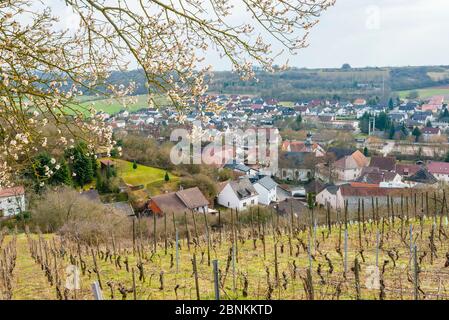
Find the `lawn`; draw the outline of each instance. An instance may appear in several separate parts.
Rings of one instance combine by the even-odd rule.
[[[86,114],[88,114],[88,109],[91,107],[98,111],[102,111],[112,115],[117,113],[123,110],[127,110],[131,112],[139,111],[148,107],[147,99],[148,95],[137,95],[139,96],[128,97],[120,99],[100,99],[93,97],[85,97],[81,100],[81,104],[72,108],[81,111]],[[170,102],[163,96],[157,96],[155,99],[156,104],[160,106],[166,105]]]
[[[441,95],[444,96],[449,97],[449,87],[445,88],[441,87],[430,87],[432,88],[427,88],[415,90],[411,90],[401,91],[397,92],[402,99],[406,98],[412,91],[417,91],[419,94],[419,98],[424,99],[429,98],[433,96]]]
[[[122,178],[126,184],[130,184],[136,186],[140,185],[144,185],[147,189],[153,193],[157,193],[157,189],[164,188],[172,189],[174,185],[179,179],[179,177],[172,175],[174,174],[169,173],[170,181],[165,183],[165,177],[166,171],[162,169],[140,165],[138,164],[136,169],[133,168],[133,163],[123,160],[117,159],[112,160],[116,163],[117,171],[118,176]]]
[[[279,103],[281,105],[287,107],[294,107],[295,103],[296,102],[288,101],[283,101]]]

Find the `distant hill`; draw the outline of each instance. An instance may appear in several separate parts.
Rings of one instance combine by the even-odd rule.
[[[208,88],[211,93],[228,94],[243,94],[256,95],[265,98],[274,98],[284,101],[296,101],[304,99],[320,98],[349,100],[358,97],[378,97],[385,101],[391,96],[399,95],[399,91],[404,92],[427,88],[449,86],[449,66],[419,66],[416,67],[353,68],[329,69],[305,69],[293,68],[287,71],[278,73],[256,72],[258,81],[241,81],[237,75],[227,71],[215,73]],[[146,94],[145,78],[141,69],[127,72],[113,72],[111,76],[110,81],[116,84],[125,84],[133,81],[137,84],[136,95]]]

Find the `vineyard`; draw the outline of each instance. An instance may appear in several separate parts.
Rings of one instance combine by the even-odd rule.
[[[120,241],[111,235],[110,241],[89,243],[52,234],[2,232],[0,236],[0,299],[94,299],[92,283],[96,282],[100,288],[104,299],[132,300],[197,299],[265,299],[320,300],[375,299],[379,300],[402,299],[449,299],[449,230],[445,198],[433,201],[426,196],[414,200],[406,198],[399,203],[392,203],[386,208],[379,208],[374,201],[370,204],[360,203],[355,213],[332,213],[328,210],[310,211],[305,224],[293,215],[281,216],[274,215],[268,220],[259,219],[257,210],[250,211],[243,224],[239,212],[230,212],[217,219],[228,219],[229,223],[222,226],[217,220],[200,213],[185,214],[182,219],[167,215],[152,226],[154,236],[144,236],[133,223],[132,238]],[[71,282],[75,273],[79,278],[79,288]],[[186,228],[188,220],[194,223],[194,229]]]

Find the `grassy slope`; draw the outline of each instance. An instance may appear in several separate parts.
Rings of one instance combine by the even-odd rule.
[[[131,112],[138,111],[147,108],[148,105],[147,100],[148,95],[137,95],[139,96],[129,97],[122,99],[117,100],[115,99],[100,99],[92,97],[87,97],[83,98],[81,105],[73,107],[87,114],[90,107],[94,107],[94,109],[98,111],[102,111],[112,115],[117,113],[125,109]],[[168,100],[164,97],[160,96],[155,98],[156,104],[159,105],[168,105]]]
[[[153,194],[157,193],[157,190],[164,186],[170,189],[179,179],[178,177],[173,175],[174,174],[169,173],[170,180],[167,184],[165,181],[165,177],[166,171],[158,168],[151,167],[140,165],[137,166],[137,169],[133,169],[133,163],[124,160],[116,159],[112,159],[116,162],[118,176],[122,178],[127,184],[136,185],[143,185]]]
[[[307,233],[298,233],[297,238],[292,239],[292,256],[289,252],[289,240],[286,234],[277,238],[279,286],[275,286],[274,244],[271,227],[267,226],[266,235],[265,258],[262,242],[258,239],[254,250],[253,243],[250,239],[250,229],[242,229],[241,233],[246,241],[238,241],[238,262],[236,266],[236,292],[233,291],[232,264],[227,268],[227,257],[231,246],[229,233],[220,243],[218,232],[211,233],[211,259],[218,259],[220,269],[225,280],[221,293],[222,299],[265,299],[267,294],[266,267],[270,273],[269,278],[274,288],[271,299],[306,299],[299,274],[304,275],[309,265],[308,253],[302,247],[298,239],[307,245],[309,242]],[[327,229],[318,229],[316,235],[320,244],[313,256],[313,280],[316,299],[332,299],[338,285],[341,290],[340,299],[355,299],[355,278],[351,268],[357,255],[361,267],[360,278],[362,299],[378,299],[380,290],[370,290],[365,287],[367,267],[375,265],[375,254],[376,232],[375,225],[366,223],[366,233],[361,232],[364,259],[359,255],[358,234],[358,225],[352,225],[349,229],[348,252],[348,272],[345,280],[342,275],[344,259],[335,251],[339,236],[338,228],[334,228],[332,234],[327,238]],[[193,243],[189,251],[184,239],[181,243],[179,273],[172,263],[176,253],[172,246],[165,255],[163,242],[159,243],[157,254],[151,255],[151,246],[146,239],[143,260],[146,279],[139,281],[136,275],[137,299],[195,299],[195,287],[192,270]],[[386,226],[384,247],[379,253],[379,262],[389,261],[385,269],[386,299],[413,299],[413,284],[408,281],[409,261],[408,227],[404,224],[405,242],[400,239],[401,223],[396,219],[395,228]],[[436,236],[436,245],[438,249],[438,256],[430,266],[429,252],[421,263],[420,284],[426,294],[435,294],[439,289],[439,281],[447,281],[444,265],[448,245],[447,241],[440,242]],[[128,256],[130,269],[136,266],[137,258],[132,256],[132,249],[125,252],[122,245],[121,254],[122,268],[115,267],[113,261],[99,261],[101,278],[104,285],[103,292],[105,299],[110,299],[110,290],[105,285],[109,280],[116,284],[122,283],[128,288],[132,288],[132,274],[124,269],[123,260]],[[207,246],[203,237],[196,251],[198,269],[200,294],[202,299],[213,299],[212,266],[207,264]],[[44,283],[38,288],[22,281],[15,289],[14,299],[42,298],[47,297],[47,292],[52,292],[49,285]],[[431,221],[427,220],[424,226],[424,234],[422,239],[418,236],[421,229],[417,220],[413,222],[414,233],[419,250],[419,256],[428,249],[428,238],[430,231]],[[91,277],[87,274],[81,277],[82,290],[77,297],[91,300],[90,284],[96,279],[94,273]],[[30,262],[29,254],[20,243],[26,241],[25,237],[19,237],[19,260]],[[394,266],[387,253],[394,249],[398,249],[399,257]],[[248,297],[243,297],[243,274],[247,274],[248,284]],[[93,266],[92,257],[83,254],[83,258],[90,270]],[[329,274],[329,266],[323,254],[332,260],[333,272]],[[321,284],[317,265],[321,265],[321,274],[327,284]],[[34,268],[38,280],[44,272],[38,268]],[[292,273],[294,260],[298,268],[296,276]],[[160,276],[163,271],[164,288],[161,289]],[[16,275],[21,277],[22,269],[16,267]],[[122,299],[116,289],[114,299]],[[440,294],[447,295],[446,289],[442,288]],[[436,295],[431,295],[427,298],[436,299]],[[126,299],[133,299],[130,293]],[[174,289],[178,285],[177,296]],[[66,257],[65,266],[69,263]]]
[[[419,97],[424,99],[432,97],[432,96],[441,95],[448,97],[449,97],[449,88],[433,87],[429,88],[414,90],[401,91],[397,92],[401,98],[405,98],[409,95],[411,91],[415,91],[419,92]]]

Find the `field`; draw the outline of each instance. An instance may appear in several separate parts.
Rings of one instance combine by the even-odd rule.
[[[13,268],[0,268],[4,273],[0,281],[0,293],[7,299],[93,299],[91,285],[95,280],[101,284],[104,299],[144,300],[185,299],[214,299],[214,283],[213,260],[218,260],[218,286],[221,299],[292,299],[296,300],[399,299],[449,299],[449,251],[447,215],[423,216],[418,199],[418,206],[406,206],[407,210],[386,212],[382,217],[375,210],[368,212],[362,211],[361,223],[346,219],[330,224],[309,228],[291,216],[265,220],[257,218],[257,211],[245,216],[221,216],[223,220],[230,221],[225,228],[217,228],[217,217],[206,217],[201,214],[159,218],[156,225],[157,238],[144,236],[136,229],[134,238],[129,240],[116,240],[113,235],[107,243],[89,245],[54,235],[22,234],[5,236],[1,248],[7,265]],[[80,290],[64,290],[68,265],[78,265],[80,272]],[[174,229],[187,235],[176,244]],[[195,217],[194,228],[185,229]]]
[[[172,175],[174,174],[169,173],[170,182],[165,182],[165,177],[166,171],[158,168],[150,167],[138,164],[136,169],[133,168],[133,163],[123,160],[117,159],[113,159],[116,166],[118,176],[123,179],[125,183],[136,186],[141,185],[145,186],[146,189],[155,193],[163,186],[169,187],[176,183],[179,179],[179,177]]]
[[[413,90],[402,91],[396,92],[399,94],[400,98],[404,99],[409,95],[411,91],[417,91],[419,94],[419,98],[424,99],[429,98],[433,96],[439,95],[449,97],[449,87],[431,87],[433,88],[429,88]]]
[[[130,112],[134,112],[148,107],[147,95],[140,95],[136,96],[117,99],[96,99],[93,97],[85,97],[80,101],[82,101],[81,105],[74,108],[87,114],[90,107],[93,107],[95,110],[100,111],[113,115],[123,110],[126,110]],[[155,98],[156,104],[160,106],[167,105],[168,101],[165,97],[161,96]]]

